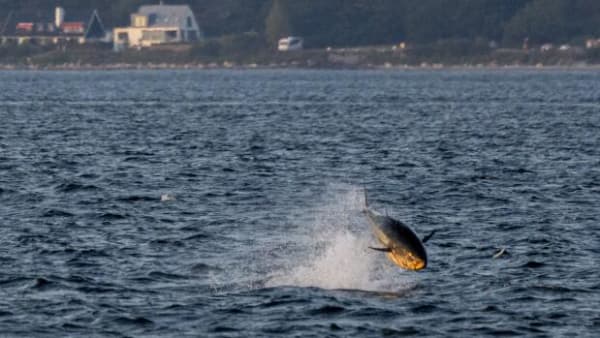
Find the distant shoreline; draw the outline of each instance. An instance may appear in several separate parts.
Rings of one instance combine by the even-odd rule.
[[[209,45],[188,45],[162,46],[137,50],[133,49],[117,53],[112,50],[110,45],[73,45],[63,49],[35,46],[24,46],[4,49],[0,56],[0,70],[82,70],[185,69],[362,69],[370,70],[375,69],[391,70],[486,69],[600,69],[600,48],[587,50],[578,47],[568,51],[555,50],[543,51],[538,48],[525,50],[501,48],[491,49],[484,46],[478,49],[470,45],[419,45],[409,48],[399,49],[388,46],[374,46],[347,48],[307,49],[289,52],[280,52],[269,49],[240,49],[224,50],[220,47],[211,49]]]
[[[433,64],[411,65],[368,65],[342,66],[338,65],[326,66],[288,65],[283,64],[267,65],[261,65],[251,64],[247,65],[223,64],[170,64],[166,63],[154,64],[129,64],[122,63],[118,64],[93,65],[89,64],[41,65],[22,65],[0,64],[0,72],[13,71],[109,71],[142,70],[146,71],[155,70],[264,70],[284,70],[288,69],[307,70],[358,70],[412,71],[423,70],[431,71],[442,70],[537,70],[541,71],[548,70],[600,70],[600,64],[547,65],[524,65],[520,64],[510,65],[485,65],[479,64],[447,65]]]

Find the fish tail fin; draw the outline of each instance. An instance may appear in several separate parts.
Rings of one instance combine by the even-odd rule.
[[[364,198],[364,211],[368,210],[369,208],[368,198],[367,191],[366,187],[363,188]]]

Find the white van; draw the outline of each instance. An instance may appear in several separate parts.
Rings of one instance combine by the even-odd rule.
[[[287,37],[279,40],[278,46],[278,50],[281,51],[287,51],[302,50],[303,48],[303,39],[299,37]]]

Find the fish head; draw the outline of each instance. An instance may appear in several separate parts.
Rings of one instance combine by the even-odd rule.
[[[427,256],[426,251],[421,241],[413,231],[407,227],[402,227],[400,226],[395,228],[396,231],[392,233],[388,233],[388,240],[390,251],[388,254],[388,258],[397,265],[405,269],[415,271],[423,269],[427,266]]]
[[[416,253],[410,250],[402,249],[392,248],[390,252],[386,256],[394,263],[402,268],[409,270],[416,271],[423,269],[427,266],[427,257],[422,257]]]

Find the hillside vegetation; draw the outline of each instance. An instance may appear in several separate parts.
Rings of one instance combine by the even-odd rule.
[[[373,45],[395,43],[402,41],[418,44],[454,39],[493,40],[506,46],[519,46],[526,37],[532,43],[556,43],[579,42],[588,37],[600,37],[600,1],[595,0],[369,0],[170,0],[167,4],[189,4],[195,12],[202,27],[208,37],[214,37],[254,32],[268,39],[283,33],[304,36],[307,44],[312,47]],[[98,9],[106,25],[110,27],[128,24],[129,14],[143,4],[155,4],[159,1],[135,0],[0,0],[0,23],[13,11],[28,13],[33,17],[53,11],[55,5],[62,5],[69,12]]]

